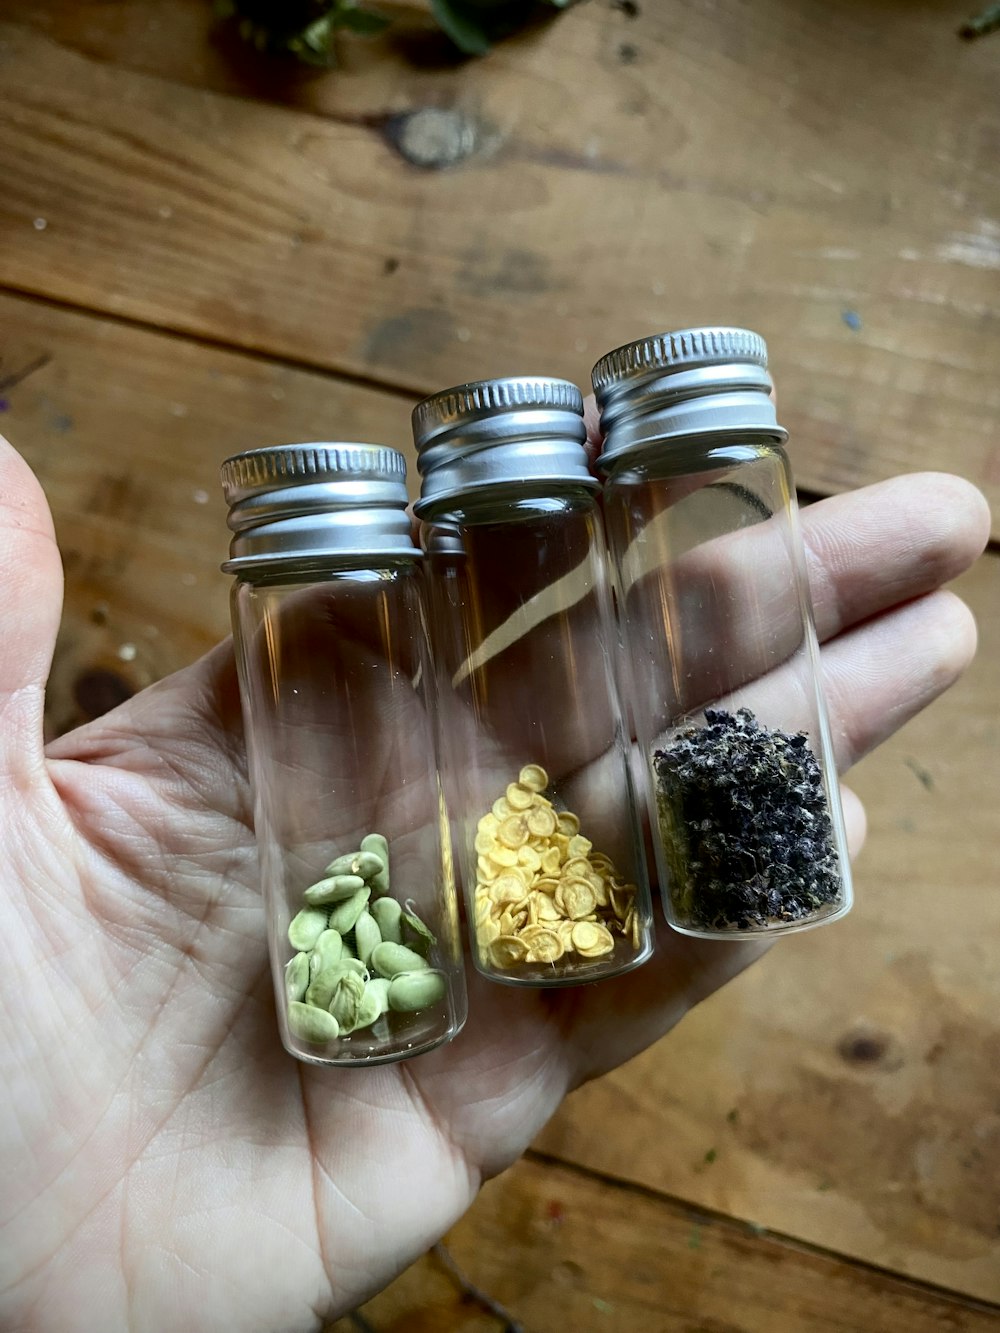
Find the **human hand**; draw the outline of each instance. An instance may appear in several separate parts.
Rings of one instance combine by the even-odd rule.
[[[513,1162],[574,1086],[621,1063],[667,1031],[687,1010],[757,956],[759,945],[704,943],[662,930],[657,956],[637,973],[597,986],[554,992],[512,990],[471,979],[471,1017],[457,1041],[417,1061],[367,1070],[324,1069],[293,1063],[278,1044],[265,947],[234,666],[229,645],[42,751],[43,689],[59,618],[61,574],[47,507],[24,462],[5,444],[0,453],[0,550],[4,558],[0,760],[5,808],[0,833],[8,871],[0,909],[0,1062],[7,1091],[0,1121],[0,1325],[24,1331],[122,1328],[263,1331],[309,1328],[364,1299],[437,1239],[470,1204],[482,1179]],[[986,540],[988,517],[979,493],[959,479],[928,475],[902,478],[813,505],[802,514],[826,689],[840,764],[845,769],[950,685],[973,655],[974,626],[963,604],[939,586],[971,564]],[[848,797],[845,814],[855,850],[864,836],[861,806]]]

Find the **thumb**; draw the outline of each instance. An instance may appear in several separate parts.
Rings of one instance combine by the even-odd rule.
[[[6,441],[0,438],[0,659],[0,772],[32,770],[42,758],[44,692],[61,613],[63,577],[50,510],[39,484],[27,464]]]

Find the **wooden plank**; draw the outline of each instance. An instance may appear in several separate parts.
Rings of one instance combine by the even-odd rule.
[[[814,1242],[990,1298],[997,1297],[998,1097],[998,989],[992,944],[1000,927],[995,868],[999,744],[995,662],[1000,648],[1000,558],[990,557],[962,582],[982,624],[983,652],[967,681],[859,770],[856,785],[868,801],[873,830],[860,870],[859,907],[846,923],[783,942],[767,961],[689,1019],[672,1037],[616,1076],[576,1094],[540,1142],[550,1152]],[[275,441],[339,435],[405,440],[409,402],[404,398],[21,299],[0,296],[0,367],[8,377],[49,359],[8,390],[0,421],[35,466],[52,500],[69,575],[64,629],[50,693],[51,726],[69,726],[100,689],[133,688],[182,664],[225,632],[227,579],[216,571],[225,550],[224,515],[215,480],[219,460],[234,449]]]
[[[684,1021],[666,1040],[615,1074],[575,1094],[543,1134],[538,1145],[551,1154],[984,1299],[1000,1300],[1000,977],[995,962],[1000,919],[996,856],[1000,840],[1000,678],[1000,557],[989,555],[956,585],[979,617],[980,657],[962,683],[856,769],[851,780],[870,812],[869,842],[859,862],[857,908],[844,922],[780,942],[766,959]],[[628,1125],[628,1134],[608,1133],[608,1125]]]
[[[110,702],[190,661],[228,631],[228,579],[218,571],[228,541],[217,466],[230,452],[275,442],[339,438],[381,440],[405,447],[409,455],[409,399],[237,354],[0,294],[0,381],[17,381],[0,390],[0,426],[35,467],[52,504],[68,579],[63,625],[48,698],[50,732],[63,730]]]
[[[486,1187],[473,1209],[448,1237],[449,1251],[466,1277],[505,1307],[527,1333],[564,1329],[579,1333],[841,1333],[876,1330],[880,1333],[982,1333],[1000,1328],[1000,1312],[970,1305],[879,1271],[816,1252],[668,1200],[541,1161],[526,1160]],[[432,1254],[419,1262],[362,1310],[375,1333],[496,1333],[502,1323],[466,1298],[441,1260]],[[328,1333],[351,1333],[352,1323],[343,1318]]]
[[[586,5],[480,63],[412,68],[377,42],[330,76],[248,75],[206,44],[202,1],[79,5],[14,1],[2,33],[0,282],[60,299],[420,390],[484,374],[537,368],[584,380],[593,359],[613,343],[658,328],[716,319],[755,325],[769,335],[802,485],[823,493],[911,467],[951,466],[1000,496],[1000,447],[997,442],[1000,264],[1000,118],[992,43],[962,44],[952,35],[966,0],[882,7],[778,1],[647,5],[633,22],[614,6]],[[455,112],[470,154],[448,171],[417,170],[394,149],[400,117],[431,106]],[[261,88],[282,106],[232,97],[235,86]]]

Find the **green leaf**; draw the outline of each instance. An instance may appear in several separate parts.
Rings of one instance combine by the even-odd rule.
[[[316,20],[303,30],[298,40],[310,51],[320,56],[331,57],[332,53],[332,31],[335,21],[335,14],[331,12]]]
[[[338,24],[347,30],[364,36],[375,35],[381,32],[391,24],[391,19],[373,10],[363,9],[351,5],[340,9],[338,16]]]
[[[432,0],[432,12],[439,25],[458,48],[466,55],[484,55],[491,49],[490,36],[478,15],[469,12],[469,7],[458,0]]]

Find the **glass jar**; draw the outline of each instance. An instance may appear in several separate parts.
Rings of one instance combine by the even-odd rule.
[[[647,338],[608,353],[593,370],[605,442],[598,463],[606,475],[604,506],[620,612],[627,640],[634,725],[643,757],[648,804],[666,913],[671,926],[689,935],[726,938],[801,929],[842,916],[851,906],[852,890],[836,771],[819,671],[819,657],[791,470],[783,445],[787,434],[776,422],[764,340],[740,329],[706,328]]]
[[[415,409],[413,421],[423,488],[417,506],[429,568],[442,764],[476,965],[485,976],[514,985],[549,986],[588,982],[624,972],[642,963],[652,951],[650,895],[630,767],[630,744],[617,686],[616,636],[597,495],[599,484],[588,471],[580,391],[568,382],[539,378],[511,378],[464,385],[428,398]]]
[[[457,900],[428,696],[432,676],[420,552],[414,546],[406,510],[405,459],[392,448],[337,443],[253,450],[223,464],[222,480],[234,537],[225,570],[233,573],[232,615],[251,776],[269,947],[282,1039],[289,1053],[314,1064],[372,1064],[420,1054],[452,1038],[465,1022],[466,1000]]]

